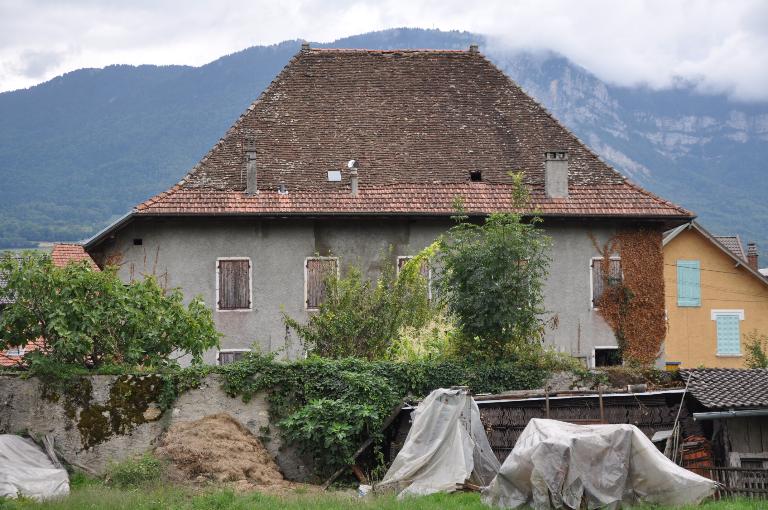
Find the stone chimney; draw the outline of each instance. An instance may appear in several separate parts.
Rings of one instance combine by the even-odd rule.
[[[245,149],[246,180],[246,195],[253,195],[258,193],[257,182],[256,148],[249,144]]]
[[[758,258],[758,250],[756,242],[749,242],[747,250],[747,261],[749,266],[753,269],[757,271],[759,269]]]
[[[476,44],[470,44],[469,49],[469,53],[474,54],[480,53],[479,52],[479,46]]]
[[[545,153],[545,191],[548,198],[568,198],[568,152],[560,150],[550,151]]]

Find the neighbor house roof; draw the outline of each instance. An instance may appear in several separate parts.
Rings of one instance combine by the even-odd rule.
[[[686,220],[694,214],[633,184],[605,163],[478,51],[418,50],[351,50],[306,48],[299,52],[223,137],[177,185],[137,206],[132,215],[323,214],[454,214],[457,199],[462,200],[468,213],[486,214],[510,209],[511,172],[523,171],[534,201],[530,208],[548,216],[600,216]],[[567,151],[569,170],[569,198],[554,199],[543,194],[546,151]],[[254,152],[259,193],[246,196],[246,148]],[[359,195],[351,196],[347,162],[354,159],[359,163]],[[341,181],[331,182],[328,178],[328,170],[341,170]],[[470,172],[480,172],[482,182],[470,182]],[[287,194],[276,192],[283,184]]]
[[[712,236],[716,239],[724,246],[732,252],[738,257],[744,260],[748,259],[747,258],[744,250],[739,235],[733,235],[731,236]]]
[[[697,222],[693,221],[681,225],[664,233],[662,244],[665,246],[674,240],[682,232],[689,229],[693,229],[701,235],[735,262],[735,267],[740,267],[758,279],[763,284],[768,285],[768,279],[764,277],[761,273],[749,265],[745,257],[739,257],[736,253],[721,242],[720,237],[712,235]],[[726,237],[726,239],[731,239],[731,237]]]
[[[690,381],[688,389],[695,399],[707,408],[720,409],[755,408],[768,407],[768,369],[735,369],[713,368],[711,369],[693,369],[680,371],[683,381]]]
[[[99,268],[90,256],[80,244],[58,243],[54,245],[51,255],[51,257],[53,264],[59,267],[63,267],[72,262],[77,262],[86,261],[91,268],[95,270],[99,270]]]

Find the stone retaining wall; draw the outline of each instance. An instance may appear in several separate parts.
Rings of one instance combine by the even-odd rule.
[[[37,438],[51,433],[57,451],[65,462],[97,475],[103,474],[109,464],[153,449],[157,440],[168,427],[177,422],[190,421],[221,412],[230,414],[258,437],[270,437],[263,444],[271,452],[287,479],[301,481],[308,480],[312,472],[308,462],[297,454],[295,448],[282,445],[278,431],[270,424],[266,394],[255,395],[247,404],[239,398],[231,398],[222,391],[219,377],[215,375],[206,377],[198,389],[188,391],[179,397],[173,406],[164,412],[159,409],[158,402],[163,386],[160,378],[153,375],[140,376],[93,376],[79,378],[66,387],[54,387],[43,384],[35,378],[25,379],[13,376],[0,376],[0,433],[26,434]]]

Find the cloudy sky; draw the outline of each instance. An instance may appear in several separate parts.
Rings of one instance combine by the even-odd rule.
[[[401,26],[467,30],[492,36],[494,41],[512,48],[548,49],[560,52],[605,80],[622,85],[645,85],[656,88],[669,87],[682,82],[693,83],[703,92],[724,93],[735,99],[768,101],[768,0],[576,0],[423,0],[293,0],[289,1],[231,0],[0,0],[0,92],[31,86],[71,70],[115,64],[202,64],[249,46],[299,38],[321,42],[370,31]]]

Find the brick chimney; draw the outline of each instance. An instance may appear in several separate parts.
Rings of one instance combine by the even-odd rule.
[[[747,259],[748,265],[752,268],[757,271],[759,269],[758,258],[758,250],[756,242],[749,242],[747,250]]]
[[[253,195],[258,193],[257,182],[256,150],[254,146],[250,145],[245,147],[246,182],[246,195]]]
[[[567,151],[557,150],[555,151],[549,151],[545,153],[545,190],[547,197],[554,198],[568,198],[568,155]]]

